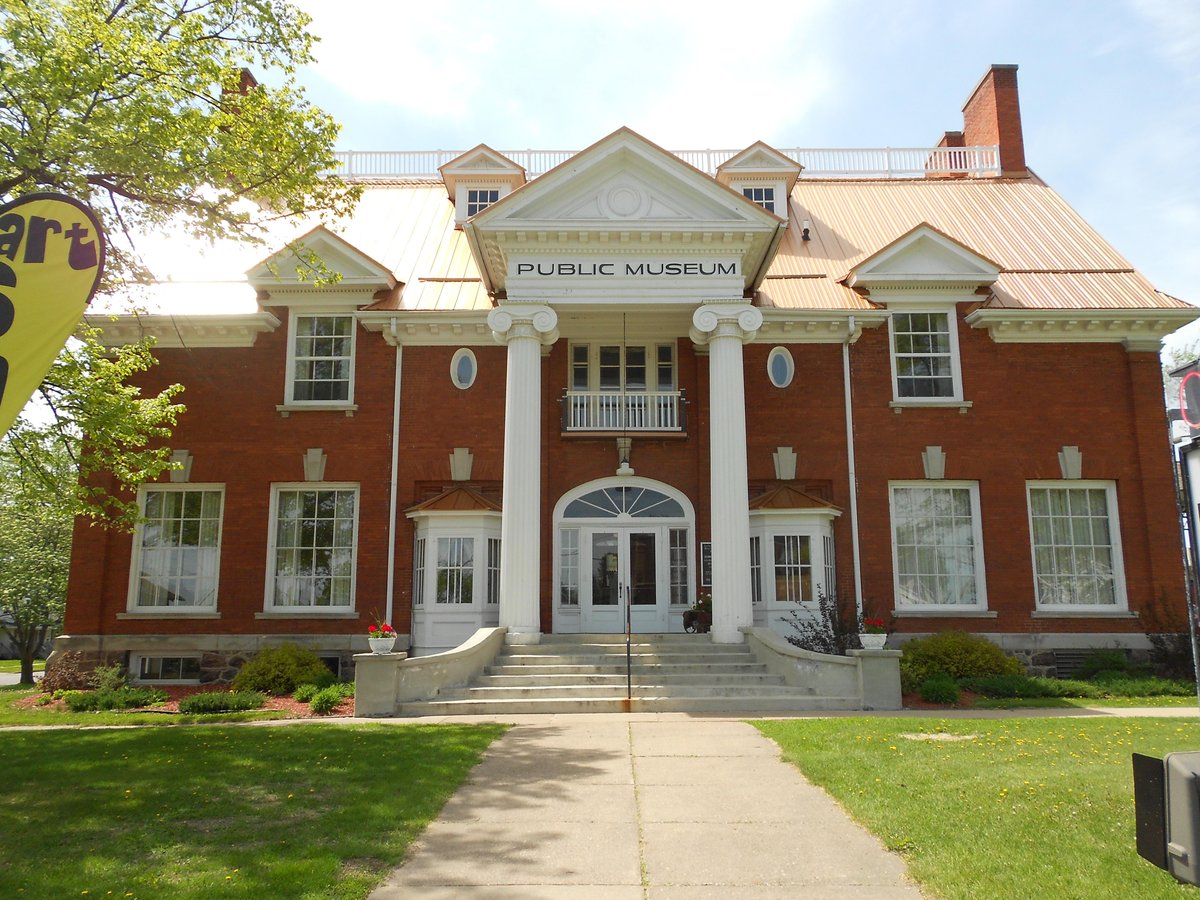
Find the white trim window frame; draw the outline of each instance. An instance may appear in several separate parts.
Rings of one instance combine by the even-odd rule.
[[[906,404],[935,404],[962,401],[963,396],[956,305],[948,304],[936,306],[899,306],[891,311],[888,320],[889,352],[894,402]]]
[[[284,406],[320,407],[327,406],[341,408],[354,403],[356,345],[358,328],[355,315],[345,311],[293,311],[289,316],[287,363]]]
[[[475,535],[455,535],[451,536],[437,536],[434,542],[436,555],[434,560],[435,588],[433,599],[435,604],[456,606],[475,605],[476,565]]]
[[[1036,609],[1040,612],[1080,613],[1091,612],[1107,613],[1126,612],[1128,608],[1115,481],[1106,480],[1035,480],[1026,482],[1027,505]]]
[[[779,610],[814,608],[821,592],[831,596],[836,586],[827,579],[832,570],[832,560],[826,558],[832,550],[832,516],[813,510],[780,510],[751,510],[750,543],[751,602],[754,609]]]
[[[355,597],[360,487],[358,483],[297,482],[271,484],[271,495],[264,609],[268,612],[304,615],[354,611]]]
[[[212,615],[217,609],[225,485],[213,483],[143,484],[138,490],[139,520],[135,528],[128,588],[127,612],[171,616]]]
[[[200,683],[200,665],[201,655],[197,653],[159,654],[150,654],[131,654],[129,669],[131,681],[142,684],[166,684],[191,685]]]
[[[978,481],[889,481],[889,501],[895,607],[897,611],[943,612],[947,615],[987,611],[985,565]]]

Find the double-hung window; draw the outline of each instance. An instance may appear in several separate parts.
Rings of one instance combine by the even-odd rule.
[[[920,401],[961,400],[956,322],[952,309],[947,311],[913,311],[893,312],[890,318],[890,329],[895,399],[900,400]]]
[[[352,403],[355,336],[354,316],[349,315],[320,314],[316,315],[293,315],[292,320],[292,337],[289,358],[289,386],[288,403],[333,405]]]
[[[358,505],[358,487],[354,485],[305,485],[276,485],[273,500],[273,519],[268,586],[268,608],[293,611],[316,611],[349,610],[353,607]]]
[[[987,608],[977,483],[972,482],[927,481],[923,482],[895,482],[890,485],[896,610],[924,610],[945,609],[950,613]]]
[[[1077,612],[1123,610],[1127,607],[1119,534],[1115,484],[1110,481],[1032,481],[1027,483],[1036,601],[1038,610]]]
[[[134,612],[210,612],[215,610],[218,584],[223,494],[221,485],[147,485],[140,490],[141,521],[135,532],[129,611]]]
[[[474,602],[474,539],[470,537],[438,537],[437,542],[437,561],[435,602],[439,604],[470,604]]]

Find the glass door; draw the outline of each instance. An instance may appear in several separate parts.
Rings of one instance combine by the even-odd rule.
[[[667,630],[669,593],[663,582],[665,569],[660,558],[664,546],[659,529],[584,529],[582,535],[588,569],[581,597],[582,631],[599,633],[622,633],[625,628],[626,605],[628,604],[632,631],[636,633],[662,632]]]

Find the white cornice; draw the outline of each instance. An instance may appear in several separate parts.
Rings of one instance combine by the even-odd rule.
[[[972,328],[986,328],[993,341],[1000,343],[1016,342],[1023,343],[1098,342],[1123,344],[1130,352],[1158,352],[1165,336],[1200,317],[1200,309],[1149,309],[1070,309],[1054,310],[1032,309],[978,309],[964,319]]]
[[[832,310],[762,309],[763,322],[754,339],[754,343],[766,344],[817,343],[842,343],[848,340],[852,343],[857,341],[863,328],[876,328],[887,322],[889,313],[885,310]]]
[[[489,310],[450,313],[442,312],[416,313],[408,311],[381,311],[359,311],[358,318],[364,330],[381,333],[388,344],[450,346],[494,346],[495,342],[487,320]]]
[[[261,311],[256,313],[228,315],[168,315],[162,314],[122,315],[113,317],[87,316],[86,323],[102,332],[100,339],[105,346],[114,347],[133,343],[148,335],[155,338],[157,348],[250,347],[254,345],[259,334],[273,332],[280,324],[280,320],[269,312]]]

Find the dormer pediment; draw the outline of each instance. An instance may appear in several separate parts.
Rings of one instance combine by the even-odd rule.
[[[1000,266],[927,224],[923,223],[856,265],[845,278],[847,286],[873,289],[960,286],[971,289],[991,285],[999,276]]]
[[[507,157],[484,144],[479,144],[439,168],[439,172],[446,186],[449,197],[453,201],[458,183],[465,181],[495,183],[503,183],[514,189],[526,182],[526,170]]]
[[[398,282],[390,270],[324,226],[318,226],[254,266],[246,273],[248,282],[258,291],[274,294],[299,293],[331,296],[336,294],[356,300],[358,304],[369,303],[374,292],[394,290]],[[333,273],[340,277],[334,282],[330,283],[324,273]]]
[[[779,179],[784,181],[788,192],[794,185],[804,166],[759,140],[734,156],[717,168],[717,180],[723,184],[730,185],[740,179]]]

